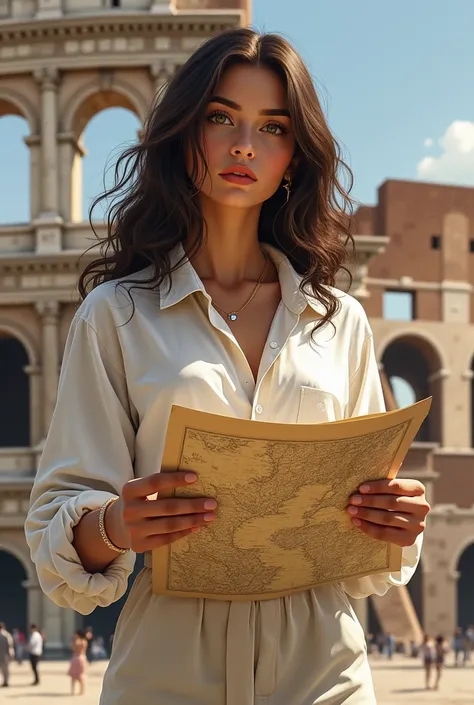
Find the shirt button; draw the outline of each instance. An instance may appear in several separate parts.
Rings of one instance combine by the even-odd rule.
[[[278,343],[273,341],[270,344],[270,348],[274,349],[278,348]]]
[[[317,404],[317,406],[320,411],[321,409],[321,411],[325,409],[325,404],[321,402]]]
[[[263,407],[259,404],[257,404],[255,408],[255,410],[257,414],[261,414],[263,410]]]

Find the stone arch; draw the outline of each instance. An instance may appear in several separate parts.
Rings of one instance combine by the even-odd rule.
[[[38,129],[39,120],[37,112],[31,102],[22,94],[8,87],[4,87],[0,86],[0,116],[9,115],[16,115],[25,118],[29,126],[31,134],[36,134]]]
[[[31,574],[28,563],[17,546],[13,545],[9,542],[0,542],[0,571],[2,575],[8,575],[8,579],[0,581],[0,601],[2,612],[2,618],[7,624],[7,628],[10,630],[16,627],[27,633],[29,610],[28,599],[29,595],[28,590],[31,578]]]
[[[5,393],[0,398],[0,448],[7,448],[19,447],[24,448],[30,446],[35,435],[36,420],[33,416],[36,412],[38,390],[34,374],[38,371],[36,351],[32,342],[27,334],[17,326],[7,323],[0,318],[0,384]]]
[[[143,124],[149,108],[150,100],[128,83],[116,78],[105,90],[100,88],[96,83],[90,83],[84,86],[70,103],[60,119],[61,130],[66,133],[74,133],[78,139],[93,116],[105,108],[122,107],[130,110],[136,114],[139,119]]]
[[[377,357],[380,361],[386,349],[393,343],[401,339],[416,339],[425,344],[426,350],[430,349],[435,356],[433,359],[439,361],[439,370],[448,370],[448,365],[445,352],[436,339],[425,331],[419,331],[413,332],[413,328],[404,328],[393,330],[383,338],[376,342],[376,351]]]
[[[22,564],[26,574],[28,582],[34,584],[38,582],[36,572],[34,565],[30,559],[27,547],[23,550],[13,542],[4,540],[2,535],[0,532],[0,551],[3,551],[12,555]]]
[[[0,318],[0,333],[5,332],[10,336],[17,339],[23,346],[27,352],[29,364],[36,367],[39,363],[39,356],[37,352],[35,344],[27,331],[15,322],[6,319]]]
[[[402,380],[412,388],[416,402],[428,396],[434,397],[430,414],[423,424],[417,436],[416,441],[433,442],[442,442],[442,398],[443,380],[449,373],[443,351],[436,340],[423,332],[408,330],[394,331],[379,344],[378,355],[381,363],[384,376],[393,392],[394,383],[397,378]]]
[[[472,597],[474,586],[474,537],[472,537],[468,543],[464,542],[463,550],[459,552],[456,565],[457,587],[457,625],[465,629],[469,626],[474,625],[474,604]]]
[[[60,153],[61,157],[60,161],[62,173],[60,198],[61,202],[61,209],[67,220],[74,222],[82,222],[85,218],[83,210],[83,158],[86,154],[83,142],[83,135],[86,128],[93,118],[104,110],[116,108],[122,108],[129,111],[138,118],[139,124],[143,124],[151,101],[152,96],[147,97],[143,91],[124,81],[119,78],[114,79],[101,85],[98,81],[87,83],[80,88],[61,116],[60,123],[63,142]]]
[[[459,562],[464,552],[468,549],[470,545],[474,544],[474,535],[470,533],[459,545],[457,550],[453,551],[453,554],[449,568],[449,575],[453,576],[457,576]]]

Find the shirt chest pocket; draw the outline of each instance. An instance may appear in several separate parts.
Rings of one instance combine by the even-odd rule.
[[[300,390],[300,396],[297,420],[298,423],[320,423],[336,421],[343,419],[343,415],[341,405],[337,397],[330,392],[320,389],[306,386],[302,386]]]

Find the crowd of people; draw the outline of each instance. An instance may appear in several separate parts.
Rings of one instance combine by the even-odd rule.
[[[395,653],[404,653],[413,658],[421,658],[425,675],[425,688],[438,690],[443,668],[445,664],[447,654],[453,653],[453,667],[466,666],[471,660],[474,649],[474,625],[470,625],[466,630],[458,627],[454,632],[450,643],[444,636],[440,634],[434,637],[426,633],[421,644],[411,641],[408,648],[404,641],[398,641],[392,633],[368,634],[367,639],[368,653],[377,656],[384,656],[391,659]]]
[[[466,630],[458,627],[454,632],[450,643],[443,635],[431,636],[426,633],[421,644],[411,641],[408,645],[390,633],[367,634],[367,652],[373,657],[385,657],[391,660],[395,653],[404,654],[412,658],[420,658],[424,669],[426,689],[438,690],[446,656],[451,652],[453,656],[452,667],[464,667],[473,660],[474,648],[474,625],[470,625]],[[15,661],[20,665],[27,659],[30,663],[33,675],[33,685],[38,685],[40,681],[38,665],[43,654],[46,638],[35,624],[31,625],[28,638],[19,628],[13,628],[10,634],[4,622],[0,622],[0,673],[3,679],[2,687],[9,687],[10,662]],[[70,642],[71,656],[67,673],[71,681],[71,693],[84,694],[88,664],[95,660],[109,658],[113,634],[107,650],[103,637],[94,635],[92,627],[88,627],[84,630],[77,630]]]
[[[0,687],[9,687],[10,665],[14,660],[21,666],[26,659],[30,663],[33,675],[32,685],[40,685],[39,663],[43,655],[46,641],[45,634],[39,630],[35,624],[31,625],[28,637],[18,628],[8,631],[5,623],[0,622],[0,673],[3,680]],[[67,673],[71,682],[71,693],[75,694],[77,689],[79,694],[84,694],[87,669],[87,664],[96,659],[106,658],[110,655],[105,646],[104,640],[101,636],[95,637],[91,626],[83,630],[77,630],[70,643],[71,656]]]
[[[14,628],[11,633],[7,631],[5,623],[0,622],[0,672],[3,678],[2,687],[9,687],[9,680],[10,664],[12,660],[16,660],[20,664],[27,658],[30,663],[34,679],[32,685],[39,685],[40,682],[38,670],[38,664],[43,654],[44,644],[44,636],[35,624],[31,625],[28,639],[20,629]]]

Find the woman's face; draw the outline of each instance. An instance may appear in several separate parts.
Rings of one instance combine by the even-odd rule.
[[[280,185],[286,173],[291,171],[290,165],[295,151],[295,142],[285,89],[279,77],[267,68],[242,64],[229,68],[222,77],[208,106],[202,133],[202,147],[207,159],[208,171],[200,188],[201,196],[225,206],[248,208],[262,203],[273,195]],[[201,184],[203,167],[201,166],[197,184]]]

